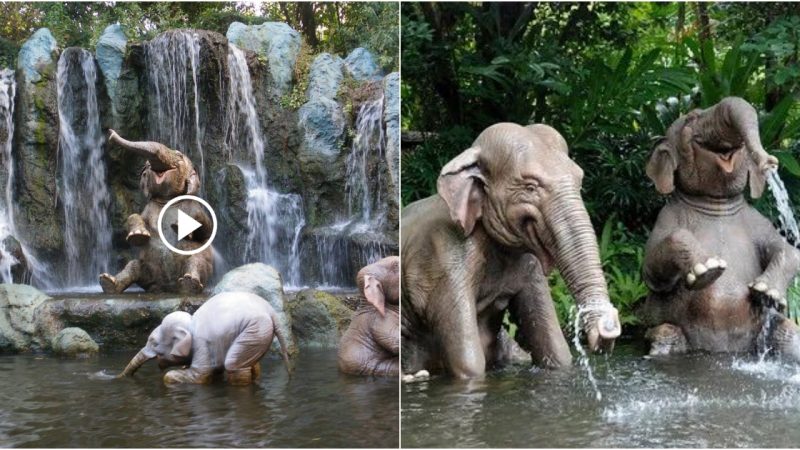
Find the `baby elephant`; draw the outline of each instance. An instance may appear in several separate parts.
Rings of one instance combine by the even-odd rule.
[[[357,274],[357,284],[363,296],[369,304],[362,304],[353,316],[350,326],[342,338],[338,355],[338,365],[341,372],[358,375],[395,376],[399,375],[399,315],[398,311],[399,293],[399,256],[389,256],[363,268]]]
[[[145,361],[156,358],[162,370],[170,366],[190,365],[188,368],[169,371],[164,377],[164,383],[187,383],[206,384],[211,382],[213,375],[224,371],[228,382],[235,385],[248,385],[261,375],[259,362],[271,346],[273,335],[277,336],[286,368],[290,371],[286,345],[277,323],[277,315],[269,303],[260,297],[253,294],[241,292],[226,292],[214,296],[208,300],[192,315],[181,311],[170,313],[150,335],[147,344],[130,362],[119,377],[132,375]]]

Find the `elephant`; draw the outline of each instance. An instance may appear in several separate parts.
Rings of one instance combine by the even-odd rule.
[[[341,339],[338,354],[338,367],[341,372],[356,375],[399,376],[399,353],[400,339],[398,306],[399,300],[399,256],[390,256],[364,267],[358,272],[356,281],[362,296],[365,300],[353,315],[350,325]]]
[[[784,308],[787,287],[798,271],[800,260],[797,250],[786,242],[772,224],[745,201],[744,192],[748,184],[751,197],[758,198],[763,192],[768,171],[777,169],[777,160],[763,149],[759,136],[757,111],[742,98],[728,97],[710,108],[692,111],[676,120],[654,147],[646,167],[646,173],[660,193],[671,195],[659,214],[646,246],[642,272],[649,292],[639,313],[650,329],[646,335],[651,342],[651,354],[678,354],[692,349],[716,352],[742,352],[753,350],[763,329],[768,334],[762,337],[774,351],[800,360],[800,341],[795,324],[778,312]]]
[[[500,338],[505,312],[518,326],[516,341],[531,355],[533,363],[550,369],[571,365],[572,355],[559,324],[546,277],[556,266],[579,306],[581,325],[592,351],[609,352],[621,331],[617,309],[611,304],[600,261],[596,236],[580,195],[583,172],[569,157],[567,143],[555,129],[543,124],[525,126],[502,122],[486,128],[469,147],[444,166],[437,181],[437,194],[410,204],[402,211],[401,230],[402,287],[401,300],[402,368],[405,373],[445,370],[459,380],[484,376],[486,369],[509,362],[509,349]]]
[[[210,298],[198,308],[194,315],[181,311],[172,312],[164,317],[161,324],[152,331],[145,346],[136,354],[118,377],[132,376],[147,361],[155,358],[162,370],[172,366],[190,366],[183,369],[172,370],[166,373],[163,379],[166,384],[182,383],[209,384],[216,374],[224,373],[229,385],[248,385],[260,376],[260,360],[271,347],[273,336],[277,336],[281,349],[281,353],[287,372],[291,373],[286,344],[279,327],[277,314],[268,302],[255,294],[244,292],[223,292]]]
[[[171,149],[157,142],[131,142],[120,137],[114,130],[110,130],[109,141],[146,159],[140,178],[140,187],[148,201],[142,213],[130,215],[126,222],[128,232],[126,238],[128,243],[139,250],[138,258],[127,263],[123,270],[116,275],[100,274],[99,281],[103,291],[107,293],[120,293],[135,283],[149,292],[166,292],[201,293],[213,272],[213,251],[210,246],[202,251],[192,255],[184,255],[171,251],[158,236],[158,217],[161,210],[169,200],[181,195],[196,195],[200,188],[200,179],[190,159],[179,151]],[[189,251],[200,248],[210,236],[213,225],[206,211],[196,202],[182,201],[165,211],[164,222],[172,225],[162,230],[165,236],[180,250]],[[178,208],[202,225],[183,240],[177,241],[177,210]]]

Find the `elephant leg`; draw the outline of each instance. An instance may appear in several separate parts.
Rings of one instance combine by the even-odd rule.
[[[224,366],[229,384],[249,384],[254,378],[254,366],[258,366],[261,359],[271,346],[273,335],[273,326],[270,320],[252,320],[234,340],[226,355]]]
[[[163,380],[165,384],[211,384],[213,372],[211,371],[200,370],[194,367],[191,367],[187,369],[178,369],[167,372],[164,376]]]
[[[184,275],[178,279],[178,284],[180,292],[184,294],[195,293],[201,293],[205,287],[203,281],[208,279],[211,274],[211,268],[207,258],[206,252],[202,252],[189,257],[184,267]]]
[[[516,340],[524,350],[530,352],[533,364],[547,368],[560,368],[572,365],[572,356],[568,344],[560,327],[554,303],[551,297],[549,286],[540,266],[537,266],[527,285],[509,303],[509,311],[511,315],[511,319],[517,326]]]
[[[768,232],[773,239],[764,250],[766,269],[749,285],[751,298],[754,303],[760,306],[772,307],[781,312],[785,312],[787,304],[786,299],[786,291],[789,284],[794,278],[800,268],[800,254],[795,248],[787,244],[770,226]]]
[[[688,342],[682,330],[676,325],[665,323],[650,329],[646,332],[645,339],[651,343],[649,355],[653,356],[684,353],[688,351]]]
[[[104,273],[99,276],[99,281],[102,288],[105,293],[118,293],[122,292],[139,279],[141,274],[141,262],[138,260],[130,260],[127,264],[124,269],[115,276],[113,276],[107,273]]]
[[[800,328],[793,322],[787,318],[781,315],[776,315],[777,322],[774,326],[771,337],[771,345],[776,352],[783,357],[791,360],[796,363],[800,363]]]
[[[372,374],[376,376],[399,376],[399,356],[394,356],[392,357],[386,357],[377,360],[372,370]]]
[[[140,214],[131,214],[126,221],[126,226],[128,233],[126,239],[129,244],[136,246],[144,246],[149,242],[151,235],[144,219]]]
[[[445,283],[432,293],[433,298],[440,297],[431,301],[433,308],[429,316],[438,318],[434,331],[443,355],[446,366],[454,377],[461,379],[475,378],[485,375],[486,361],[478,325],[475,295],[465,291],[466,282],[447,286],[451,283]]]
[[[659,224],[650,237],[650,241],[657,243],[647,250],[643,266],[643,278],[648,287],[655,292],[669,292],[677,288],[681,282],[689,289],[696,290],[702,289],[708,286],[721,276],[727,265],[725,261],[718,257],[708,254],[692,233],[684,228],[671,228],[669,224]]]

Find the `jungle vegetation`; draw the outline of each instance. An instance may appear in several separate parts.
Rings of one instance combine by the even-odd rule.
[[[432,195],[440,168],[469,145],[484,128],[496,122],[547,123],[562,132],[570,147],[570,155],[585,171],[583,198],[595,226],[612,300],[620,311],[623,325],[635,325],[634,305],[648,293],[640,275],[644,244],[664,200],[643,172],[653,143],[680,114],[711,105],[730,95],[744,97],[759,110],[763,145],[781,161],[780,174],[792,194],[794,206],[800,205],[800,110],[797,99],[800,82],[800,3],[554,3],[538,2],[472,3],[404,3],[401,8],[402,70],[402,131],[431,132],[422,139],[404,139],[402,162],[402,200],[404,204]],[[555,274],[550,281],[562,324],[566,324],[572,302],[562,280]],[[754,204],[777,224],[777,214],[770,193]],[[790,312],[797,317],[800,292],[790,293]]]
[[[109,2],[0,2],[0,66],[12,66],[19,47],[37,28],[48,27],[62,48],[77,46],[91,49],[109,24],[120,22],[130,40],[147,40],[168,29],[183,28],[205,29],[225,34],[231,22],[237,21],[249,24],[258,24],[268,21],[285,22],[303,34],[305,43],[311,47],[312,53],[331,52],[344,56],[355,47],[365,47],[379,58],[379,62],[387,73],[398,69],[398,3],[358,2]]]

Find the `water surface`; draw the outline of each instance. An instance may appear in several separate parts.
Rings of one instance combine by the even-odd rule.
[[[584,371],[577,367],[562,371],[538,371],[523,367],[514,367],[490,374],[482,381],[460,382],[440,377],[427,382],[406,384],[402,387],[402,447],[752,447],[797,447],[800,443],[800,367],[772,361],[759,363],[748,357],[727,355],[694,354],[682,357],[643,358],[643,345],[620,344],[610,358],[593,357],[591,362],[603,398],[598,401]]]
[[[255,386],[236,387],[219,384],[207,386],[165,386],[155,362],[147,363],[132,379],[108,380],[106,374],[116,374],[136,352],[123,352],[82,360],[26,355],[0,357],[0,447],[352,447],[398,447],[398,380],[356,378],[337,373],[335,350],[301,349],[293,377],[289,380],[280,360],[262,359],[262,377]]]

